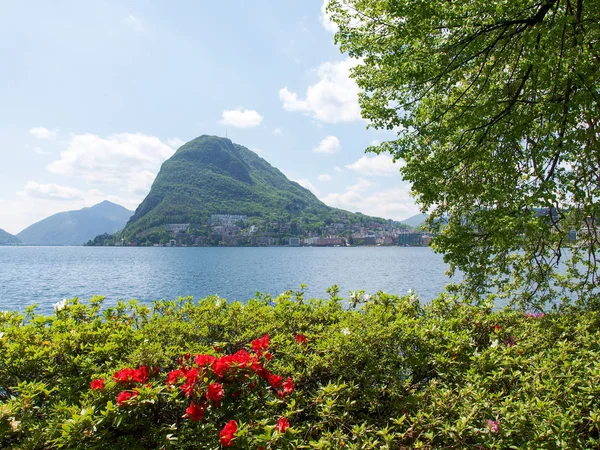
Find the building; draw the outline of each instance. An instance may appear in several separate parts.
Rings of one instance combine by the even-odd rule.
[[[290,238],[289,239],[289,246],[297,247],[301,246],[301,240],[297,237],[292,237]]]

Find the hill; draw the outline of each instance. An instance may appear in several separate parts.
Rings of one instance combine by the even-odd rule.
[[[124,231],[125,239],[131,239],[163,225],[183,223],[207,224],[212,214],[244,215],[252,219],[260,219],[264,221],[291,221],[299,219],[302,224],[319,224],[337,222],[349,222],[369,220],[384,222],[384,219],[369,218],[361,214],[355,214],[327,206],[308,190],[290,180],[280,171],[248,149],[225,138],[204,135],[185,144],[169,159],[163,163],[148,195],[135,211]]]
[[[55,214],[34,224],[17,234],[18,238],[24,243],[30,245],[82,245],[89,240],[102,233],[113,233],[123,228],[133,212],[110,201],[104,201],[96,205],[79,210],[63,212]]]
[[[0,229],[0,245],[9,245],[20,244],[21,242],[17,237],[7,232],[2,229]]]
[[[413,228],[417,228],[423,224],[426,220],[428,218],[428,214],[419,214],[412,216],[405,220],[401,221],[401,223],[411,227]]]

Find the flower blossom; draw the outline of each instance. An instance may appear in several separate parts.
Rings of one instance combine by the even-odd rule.
[[[206,394],[206,398],[213,401],[218,408],[220,406],[220,402],[223,397],[225,393],[221,384],[219,383],[212,383],[208,386],[208,390]]]
[[[204,406],[201,402],[201,404],[194,403],[196,402],[191,402],[190,406],[186,409],[186,413],[183,418],[188,418],[193,421],[197,421],[203,419],[204,415]]]
[[[489,419],[487,423],[487,427],[490,432],[494,433],[498,433],[499,431],[499,421],[497,421]]]
[[[281,385],[283,381],[283,377],[279,375],[273,374],[272,374],[268,377],[268,381],[270,385],[273,389],[276,389],[281,386]]]
[[[104,388],[104,386],[105,380],[101,378],[97,379],[95,379],[91,381],[90,386],[92,390],[100,390]]]
[[[251,345],[253,350],[260,356],[261,355],[263,350],[265,351],[268,350],[269,344],[269,335],[265,334],[263,337],[255,339],[256,340],[251,341]]]
[[[289,427],[290,426],[289,423],[285,417],[283,417],[279,419],[275,427],[279,432],[284,433]]]
[[[53,307],[56,313],[66,308],[67,304],[68,304],[68,300],[65,298],[63,300],[53,304]]]
[[[131,392],[129,391],[123,391],[118,394],[116,401],[119,406],[123,406],[123,403],[128,402],[130,399],[138,396],[138,392],[136,391]]]
[[[302,345],[306,345],[307,343],[307,337],[302,334],[297,334],[295,337],[296,343]]]
[[[220,441],[223,447],[227,447],[231,445],[232,441],[237,431],[237,424],[235,420],[230,420],[223,428],[220,433]]]

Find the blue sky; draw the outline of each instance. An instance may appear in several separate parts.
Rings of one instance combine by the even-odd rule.
[[[89,206],[108,198],[133,210],[146,195],[162,162],[181,144],[202,134],[225,135],[254,151],[330,205],[377,216],[401,220],[418,212],[397,169],[388,156],[365,155],[364,150],[373,142],[393,138],[393,131],[366,130],[367,123],[361,119],[356,97],[357,87],[348,76],[348,69],[357,62],[340,53],[333,41],[334,27],[323,13],[323,0],[123,1],[41,1],[1,2],[0,8],[0,227],[14,234],[52,213]]]

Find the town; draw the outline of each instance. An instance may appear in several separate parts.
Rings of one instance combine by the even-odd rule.
[[[283,221],[257,220],[244,215],[213,214],[207,224],[183,223],[171,223],[148,230],[129,243],[109,235],[92,245],[167,246],[225,246],[229,247],[250,246],[288,246],[292,247],[311,246],[317,247],[376,246],[429,246],[432,236],[394,220],[378,221],[366,220],[361,223],[352,223],[342,216],[339,222],[330,221],[319,226],[298,220]]]

